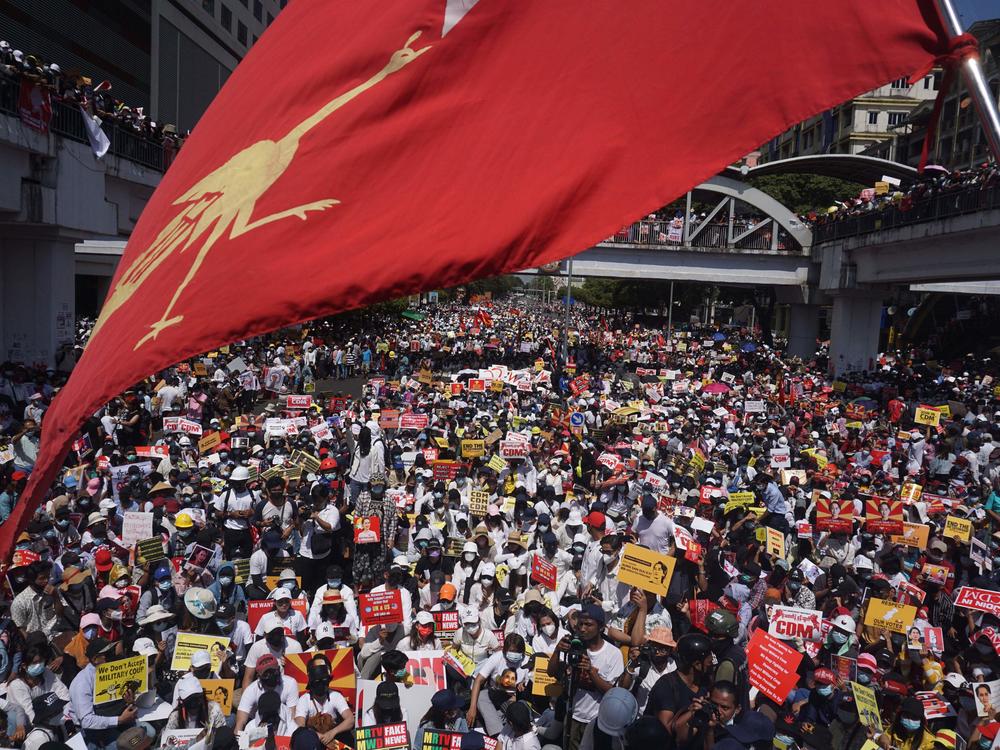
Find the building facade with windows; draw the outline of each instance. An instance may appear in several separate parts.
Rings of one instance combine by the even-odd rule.
[[[65,73],[77,72],[96,81],[110,80],[113,95],[132,107],[142,107],[155,122],[174,123],[180,132],[192,128],[237,64],[277,16],[288,0],[0,0],[0,39],[46,63],[57,62]]]

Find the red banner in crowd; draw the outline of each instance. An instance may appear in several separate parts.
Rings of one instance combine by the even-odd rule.
[[[750,683],[776,703],[782,704],[799,680],[797,668],[804,655],[760,629],[756,629],[750,640],[747,650]]]
[[[368,626],[403,622],[403,617],[401,595],[398,590],[390,591],[371,592],[359,595],[359,612],[362,625]]]
[[[310,319],[431,288],[442,288],[560,260],[612,234],[618,227],[656,210],[789,126],[886,82],[925,71],[949,47],[933,0],[850,1],[813,5],[775,0],[765,7],[734,3],[721,17],[716,4],[693,0],[586,4],[563,0],[519,4],[516,12],[497,0],[468,3],[415,0],[405,3],[291,3],[227,80],[147,204],[133,231],[86,351],[46,415],[41,455],[24,497],[0,533],[0,549],[6,553],[51,483],[81,423],[114,396],[149,373],[217,346]],[[288,85],[286,60],[295,57],[297,85]],[[339,273],[302,273],[333,264]],[[691,43],[664,43],[664,28],[676,39]],[[743,103],[734,121],[733,102]]]
[[[40,133],[48,133],[52,115],[52,108],[49,90],[27,78],[21,78],[18,105],[18,113],[21,120],[24,125]]]

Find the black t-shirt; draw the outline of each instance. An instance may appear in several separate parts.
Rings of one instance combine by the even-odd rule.
[[[675,716],[680,713],[691,704],[696,697],[704,691],[695,692],[690,689],[677,672],[672,672],[661,677],[654,685],[650,693],[644,715],[657,716],[660,711],[671,711]]]

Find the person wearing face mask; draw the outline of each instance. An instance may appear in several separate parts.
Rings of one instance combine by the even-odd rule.
[[[673,543],[674,524],[672,520],[658,511],[656,498],[651,494],[643,494],[640,507],[641,511],[634,521],[631,529],[640,544],[660,554],[668,554]]]
[[[478,570],[480,563],[477,544],[468,541],[463,544],[462,553],[454,566],[451,581],[458,591],[463,591],[467,586],[470,590],[478,575]]]
[[[308,628],[307,624],[301,613],[292,608],[292,594],[287,588],[280,586],[270,593],[269,597],[273,602],[273,610],[263,615],[257,625],[254,635],[259,638],[272,631],[275,625],[281,626],[284,630],[300,640],[304,637]]]
[[[480,667],[473,683],[469,707],[466,717],[469,726],[474,727],[478,716],[481,720],[487,735],[496,736],[503,728],[502,707],[526,691],[531,673],[526,656],[524,639],[516,633],[506,636],[502,652],[491,655]]]
[[[559,576],[555,597],[560,607],[568,607],[581,602],[584,592],[588,585],[582,574],[583,554],[585,547],[585,543],[581,538],[571,546],[570,551],[571,556],[570,569]]]
[[[809,694],[808,701],[799,711],[799,720],[828,725],[836,716],[836,709],[841,694],[836,688],[837,678],[833,671],[824,667],[815,670],[813,677],[814,686]]]
[[[318,641],[318,628],[325,623],[333,628],[337,642],[352,644],[356,642],[360,626],[356,615],[348,611],[342,597],[337,589],[327,589],[324,593],[320,608],[315,611],[315,619],[311,614],[309,625]]]
[[[657,717],[665,729],[675,738],[678,747],[688,747],[689,723],[696,709],[692,707],[695,698],[705,695],[710,684],[713,657],[710,640],[701,633],[691,632],[678,639],[675,655],[678,669],[663,676],[653,685],[644,713]]]
[[[414,747],[424,747],[424,731],[465,733],[469,729],[466,719],[461,710],[462,702],[452,689],[445,689],[437,691],[432,697],[430,708],[420,720],[415,738]]]
[[[343,582],[343,568],[339,565],[331,565],[326,568],[326,582],[317,588],[310,607],[309,618],[310,627],[315,627],[320,618],[313,618],[318,614],[327,591],[335,590],[340,594],[343,605],[349,613],[357,620],[357,611],[354,590]]]
[[[49,638],[53,635],[63,608],[62,600],[58,595],[57,590],[50,582],[53,566],[51,562],[37,561],[29,564],[26,577],[29,585],[15,596],[10,606],[10,617],[23,634],[33,631],[44,632]]]
[[[414,574],[419,582],[420,587],[426,585],[432,573],[436,571],[440,571],[447,575],[451,575],[454,569],[453,559],[444,557],[440,542],[433,538],[428,541],[427,546],[422,550],[421,555],[415,566]]]
[[[783,595],[784,601],[791,606],[807,609],[816,609],[816,598],[813,592],[805,583],[805,576],[803,572],[800,568],[795,568],[789,574],[786,580]]]
[[[293,710],[283,703],[278,695],[273,693],[265,693],[259,698],[253,718],[249,719],[241,727],[237,721],[236,733],[241,735],[240,741],[260,744],[261,739],[266,748],[276,737],[289,736],[295,731],[296,727],[293,717]]]
[[[335,747],[334,743],[342,733],[350,732],[354,727],[354,715],[343,696],[339,693],[330,689],[330,675],[324,664],[314,664],[309,666],[306,692],[299,698],[293,713],[294,723],[301,727],[309,727],[316,731],[321,743],[329,747]]]
[[[850,615],[842,614],[834,618],[832,627],[823,646],[824,650],[833,655],[842,656],[846,654],[857,646],[856,623]]]
[[[81,569],[78,556],[72,556],[76,559],[71,565],[68,559],[70,555],[65,555],[63,560],[66,565],[62,574],[62,582],[59,587],[63,605],[61,620],[72,630],[79,629],[82,618],[86,612],[93,610],[97,598],[92,576],[89,571]]]
[[[157,605],[170,612],[177,612],[182,605],[180,597],[176,593],[172,577],[172,569],[170,565],[158,563],[151,576],[150,586],[140,597],[137,612],[138,619],[142,620],[152,606]]]
[[[491,655],[498,651],[500,647],[498,638],[493,632],[482,625],[478,612],[470,608],[465,608],[462,612],[460,618],[461,627],[453,634],[451,643],[453,648],[478,665],[485,661]]]
[[[544,560],[556,566],[558,577],[572,570],[573,555],[566,550],[560,548],[558,544],[558,537],[548,529],[544,531],[539,530],[537,535],[538,547],[535,551]]]
[[[836,706],[836,717],[829,727],[831,732],[833,748],[843,748],[843,750],[860,750],[868,738],[867,726],[860,721],[855,701],[849,690],[841,694]]]
[[[299,641],[286,634],[285,626],[280,618],[276,617],[271,619],[262,632],[264,637],[252,644],[248,650],[244,664],[245,668],[243,682],[244,688],[251,683],[256,675],[258,661],[269,655],[282,660],[286,653],[301,653],[303,649]],[[261,630],[260,623],[257,630]]]
[[[238,735],[246,727],[254,714],[260,712],[260,702],[267,696],[273,696],[278,705],[285,708],[290,723],[292,723],[291,717],[299,698],[298,684],[294,678],[282,674],[278,660],[273,654],[265,653],[256,662],[257,677],[244,686],[242,695],[237,710],[234,730]]]
[[[195,540],[198,530],[191,515],[186,512],[179,512],[174,519],[174,524],[176,531],[170,538],[168,545],[168,556],[181,555]]]
[[[222,665],[220,674],[226,678],[233,676],[237,677],[237,682],[241,683],[240,669],[250,646],[253,642],[253,637],[248,624],[245,620],[237,618],[237,611],[230,603],[223,603],[218,606],[214,615],[212,624],[209,628],[209,634],[217,634],[230,639],[226,658]]]
[[[874,739],[883,749],[898,748],[898,750],[932,750],[934,742],[934,734],[927,728],[924,716],[923,706],[919,700],[913,697],[907,697],[901,702],[899,712],[889,728],[883,733],[876,733]],[[975,747],[978,740],[978,732],[974,731],[970,738],[969,747]]]
[[[676,670],[676,663],[673,658],[673,652],[676,646],[671,629],[664,627],[657,627],[652,630],[641,647],[634,646],[630,648],[625,670],[618,680],[618,686],[630,690],[635,696],[638,703],[640,713],[644,713],[652,688],[660,678]]]
[[[85,651],[90,641],[97,637],[97,631],[100,624],[100,617],[95,613],[89,613],[82,616],[79,630],[67,644],[64,648],[64,653],[73,659],[76,670],[84,668],[89,662]],[[71,669],[64,658],[63,670]],[[68,681],[70,672],[63,671]]]
[[[372,726],[393,723],[406,723],[408,718],[406,710],[400,704],[399,687],[397,683],[384,681],[377,686],[373,705],[365,711],[362,717],[361,726]]]
[[[537,617],[538,629],[531,641],[532,652],[550,655],[554,651],[558,643],[566,633],[555,614],[548,608],[542,607]]]
[[[372,679],[382,667],[382,660],[384,655],[396,649],[403,640],[407,633],[403,626],[399,623],[389,623],[380,625],[373,625],[368,628],[357,657],[357,668],[364,679]]]
[[[415,624],[408,637],[404,642],[406,651],[431,650],[437,650],[441,649],[441,643],[435,635],[434,617],[430,612],[422,611],[416,615]]]
[[[175,684],[172,703],[174,706],[178,705],[179,691],[184,679],[192,677],[197,680],[218,679],[220,675],[213,672],[211,654],[206,650],[197,650],[192,653],[190,659],[190,667],[188,671],[182,675],[180,680]]]
[[[7,684],[7,700],[22,709],[30,721],[35,722],[33,700],[49,693],[55,693],[58,698],[68,703],[70,699],[67,686],[46,665],[52,659],[51,648],[46,644],[33,644],[25,649],[18,671]]]
[[[225,561],[219,568],[215,579],[208,587],[219,604],[228,603],[236,609],[246,609],[247,598],[243,587],[235,583],[236,570],[234,564]]]

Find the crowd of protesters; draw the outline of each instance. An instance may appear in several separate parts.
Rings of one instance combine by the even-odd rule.
[[[164,145],[174,153],[181,147],[186,134],[177,132],[176,125],[152,121],[141,107],[133,107],[112,95],[110,81],[95,81],[77,72],[66,71],[56,62],[44,62],[36,56],[14,48],[5,40],[0,39],[0,78],[19,85],[23,79],[46,89],[52,100],[75,106],[82,106],[106,123],[112,123],[149,141]]]
[[[873,372],[831,379],[820,362],[786,359],[738,329],[653,330],[620,316],[579,309],[573,314],[563,353],[562,313],[515,298],[473,305],[441,304],[416,321],[385,313],[360,324],[332,320],[233,345],[154,374],[93,416],[66,460],[65,472],[21,534],[7,572],[7,611],[0,623],[1,728],[6,746],[138,750],[149,747],[384,748],[520,750],[644,747],[950,750],[992,747],[1000,726],[1000,601],[994,528],[1000,516],[1000,392],[991,360],[933,361],[931,352],[886,354]],[[0,458],[0,517],[19,502],[60,376],[7,365],[0,368]],[[139,678],[114,681],[137,662]]]

